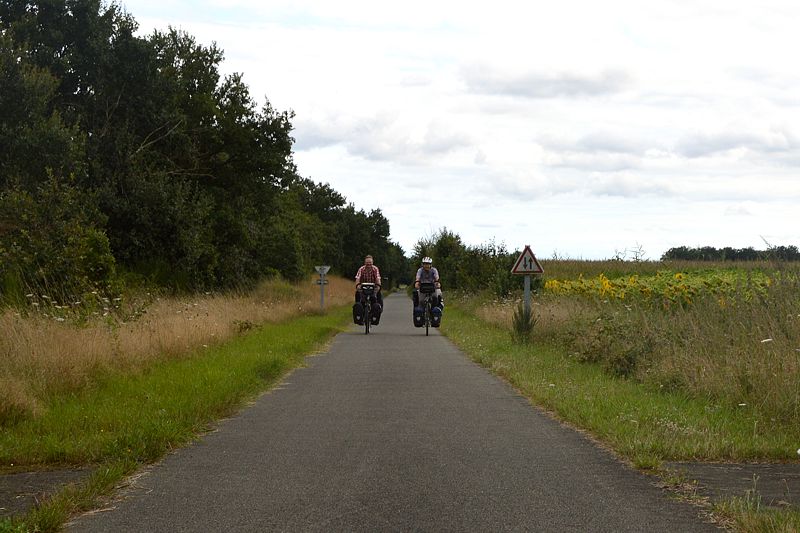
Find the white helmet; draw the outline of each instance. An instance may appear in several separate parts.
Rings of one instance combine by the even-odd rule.
[[[422,259],[422,264],[432,264],[432,259],[429,257],[427,256]]]

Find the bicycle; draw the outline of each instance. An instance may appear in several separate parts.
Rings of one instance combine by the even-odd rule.
[[[361,299],[361,303],[363,307],[363,315],[365,330],[365,334],[369,334],[372,320],[372,303],[375,293],[375,283],[361,283],[360,289]]]
[[[424,296],[424,302],[422,306],[424,310],[423,313],[423,319],[426,337],[429,335],[429,329],[431,325],[432,318],[432,296],[435,292],[435,283],[424,282],[419,285],[419,293]]]

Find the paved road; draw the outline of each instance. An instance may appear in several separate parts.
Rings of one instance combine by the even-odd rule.
[[[81,517],[68,526],[70,531],[509,531],[715,531],[700,520],[692,506],[672,500],[646,477],[628,468],[581,436],[537,412],[515,391],[466,358],[438,332],[429,337],[411,325],[410,301],[400,294],[387,298],[383,322],[368,337],[355,327],[337,337],[327,354],[309,359],[309,366],[296,371],[278,388],[192,446],[176,452],[138,478],[111,509]]]

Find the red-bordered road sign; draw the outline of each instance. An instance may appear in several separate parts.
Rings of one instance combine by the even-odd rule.
[[[526,275],[543,273],[543,269],[530,248],[527,244],[520,255],[511,271],[514,274],[521,274]]]

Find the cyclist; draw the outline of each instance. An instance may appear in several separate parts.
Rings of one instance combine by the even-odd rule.
[[[360,293],[361,283],[374,283],[376,287],[376,293],[377,305],[373,307],[372,318],[372,325],[378,325],[382,311],[383,303],[383,299],[381,291],[381,279],[380,272],[377,266],[373,264],[373,256],[367,255],[364,260],[364,264],[358,270],[355,277],[356,286],[355,295],[355,303],[353,307],[353,312],[354,322],[363,326],[363,309],[361,303],[361,297]]]
[[[420,283],[434,283],[435,289],[433,305],[434,326],[438,327],[441,317],[441,313],[444,306],[439,273],[437,269],[432,266],[432,259],[427,256],[422,259],[422,265],[417,271],[414,285],[413,300],[415,315],[415,325],[420,321],[416,318],[421,311],[420,302],[420,295],[419,293]]]

